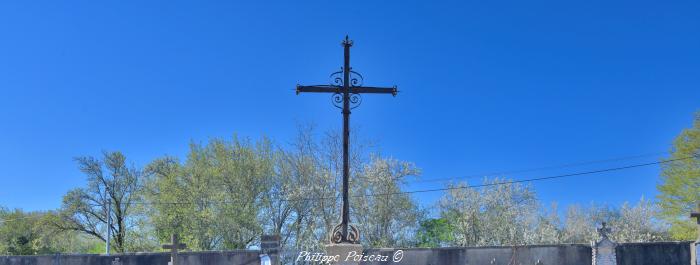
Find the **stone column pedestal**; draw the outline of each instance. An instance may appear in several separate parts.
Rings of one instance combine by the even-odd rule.
[[[617,265],[616,254],[616,249],[617,243],[611,240],[608,236],[612,231],[608,226],[607,228],[606,222],[602,222],[602,227],[597,229],[598,233],[600,234],[601,238],[600,240],[592,244],[592,265]]]
[[[360,264],[360,260],[356,261],[352,257],[361,256],[363,252],[363,246],[360,244],[349,244],[343,243],[341,244],[330,244],[325,246],[327,256],[334,256],[338,257],[337,262],[330,263],[336,265],[356,265]]]
[[[593,253],[593,260],[592,265],[617,265],[616,256],[616,246],[617,244],[606,237],[605,237],[598,242],[594,243],[592,247]]]

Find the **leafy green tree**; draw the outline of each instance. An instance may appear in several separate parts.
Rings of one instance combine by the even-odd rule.
[[[0,255],[33,255],[59,253],[84,253],[89,252],[90,247],[96,243],[95,240],[86,237],[74,231],[60,231],[50,224],[55,222],[58,217],[54,212],[25,212],[18,209],[11,211],[0,207]]]
[[[416,247],[432,248],[449,246],[454,240],[453,235],[455,235],[448,219],[443,217],[444,218],[431,218],[420,221],[420,227],[416,234]]]
[[[2,218],[2,223],[0,223],[0,253],[4,253],[8,255],[29,255],[38,254],[38,250],[34,248],[33,241],[36,241],[39,237],[34,228],[34,223],[41,217],[36,214],[27,214],[20,210],[11,211],[4,209],[0,209],[0,218]]]
[[[136,214],[134,207],[134,200],[138,193],[138,185],[141,174],[140,170],[132,166],[127,165],[125,156],[120,152],[104,152],[102,160],[87,156],[76,158],[80,171],[87,176],[87,187],[71,190],[65,195],[60,213],[62,220],[53,224],[63,231],[77,231],[91,236],[105,242],[107,229],[111,230],[111,242],[114,250],[118,252],[125,252],[128,248],[128,230],[133,227]],[[108,213],[112,220],[111,226],[108,227]],[[107,212],[110,204],[111,212]]]
[[[172,157],[161,158],[148,165],[145,185],[144,198],[153,205],[149,214],[159,240],[166,240],[171,233],[178,233],[192,249],[201,250],[224,249],[243,249],[251,245],[262,232],[260,219],[263,195],[266,188],[266,179],[274,175],[272,147],[270,141],[265,138],[254,143],[249,140],[240,140],[234,137],[232,141],[213,139],[206,145],[191,144],[187,160],[183,163]]]
[[[661,180],[657,188],[659,190],[658,201],[660,208],[659,216],[664,220],[671,224],[670,233],[672,238],[676,240],[695,240],[697,236],[697,227],[694,221],[689,218],[689,213],[695,209],[700,201],[700,112],[697,112],[692,127],[683,130],[679,136],[674,140],[669,159],[676,160],[662,165]]]

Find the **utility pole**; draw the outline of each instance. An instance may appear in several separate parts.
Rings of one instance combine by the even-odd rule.
[[[107,185],[106,187],[106,191],[105,202],[107,205],[107,227],[106,248],[106,255],[110,255],[110,251],[111,231],[111,210],[112,204],[110,198],[109,200],[110,193],[110,189]]]
[[[698,238],[695,241],[700,243],[700,203],[698,203],[698,207],[696,212],[692,212],[690,216],[692,218],[696,218],[698,234]]]

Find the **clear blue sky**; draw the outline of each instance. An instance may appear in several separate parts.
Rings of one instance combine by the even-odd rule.
[[[670,1],[583,1],[288,1],[282,2],[188,1],[1,1],[0,15],[0,205],[33,210],[59,208],[63,193],[86,182],[71,158],[81,155],[99,155],[101,150],[121,150],[137,165],[143,166],[152,159],[166,154],[183,156],[190,140],[205,141],[211,137],[267,135],[282,143],[293,139],[296,123],[314,122],[323,130],[341,127],[340,116],[327,95],[294,95],[296,83],[316,84],[327,82],[327,75],[342,66],[341,40],[347,33],[356,42],[351,54],[354,69],[364,74],[367,85],[398,85],[401,92],[397,97],[370,95],[352,115],[352,124],[361,127],[363,137],[379,140],[383,154],[414,162],[423,170],[423,180],[556,165],[667,151],[674,137],[691,123],[692,115],[700,106],[700,2],[692,0]],[[650,167],[532,184],[544,202],[575,203],[606,202],[614,205],[656,195],[659,167]],[[637,159],[511,175],[515,178],[537,177],[659,160],[662,154]],[[428,207],[440,194],[419,194],[418,198]],[[412,184],[408,189],[437,188],[439,183]]]

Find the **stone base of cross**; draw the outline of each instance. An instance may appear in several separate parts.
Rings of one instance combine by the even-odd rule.
[[[336,265],[359,265],[361,261],[352,258],[363,254],[363,247],[361,244],[341,243],[333,243],[325,246],[326,250],[326,255],[333,257],[336,256],[340,258],[336,261],[329,264]]]

